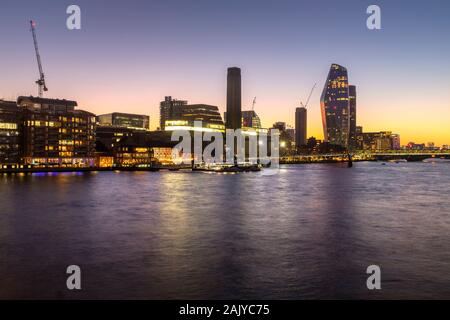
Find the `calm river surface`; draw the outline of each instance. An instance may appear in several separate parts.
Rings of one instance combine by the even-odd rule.
[[[383,298],[450,298],[450,163],[367,163],[355,163],[352,169],[338,164],[318,164],[283,166],[278,175],[264,176],[259,173],[249,173],[221,175],[197,172],[119,172],[0,175],[0,298],[60,298],[217,299],[236,298],[240,299]],[[66,290],[66,267],[73,264],[80,265],[82,272],[82,290],[77,292]],[[382,290],[369,291],[366,286],[366,267],[373,264],[380,265]]]

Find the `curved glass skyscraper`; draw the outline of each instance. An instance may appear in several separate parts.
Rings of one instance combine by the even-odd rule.
[[[339,145],[347,148],[349,143],[350,123],[349,87],[348,82],[348,76],[346,68],[337,64],[332,64],[321,96],[321,109],[324,134],[324,140],[330,144]]]

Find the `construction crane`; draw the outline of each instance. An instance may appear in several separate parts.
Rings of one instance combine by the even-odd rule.
[[[310,100],[312,94],[317,84],[318,83],[315,83],[310,92],[309,95],[305,104],[302,103],[304,102],[300,102],[301,106],[305,108],[307,108],[307,106]]]
[[[38,48],[38,46],[35,29],[36,25],[35,21],[31,20],[30,19],[31,30],[33,38],[35,50],[36,57],[38,65],[39,73],[39,79],[35,82],[38,86],[38,96],[42,98],[43,97],[43,93],[44,91],[48,91],[48,89],[46,86],[43,70],[40,56]]]
[[[256,102],[256,97],[254,97],[252,104],[252,111],[254,111],[254,109]]]

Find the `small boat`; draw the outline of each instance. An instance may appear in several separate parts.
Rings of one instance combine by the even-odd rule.
[[[254,172],[261,171],[261,166],[256,164],[248,165],[218,165],[220,164],[212,165],[207,165],[201,164],[199,165],[195,165],[192,167],[192,171],[214,172],[217,173],[229,173],[250,172]]]
[[[348,157],[348,166],[349,168],[353,166],[353,163],[351,154],[349,152]]]

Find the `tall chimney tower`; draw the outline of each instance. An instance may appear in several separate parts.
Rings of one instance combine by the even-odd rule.
[[[226,125],[226,129],[240,129],[241,127],[241,89],[241,69],[236,67],[228,68],[227,81],[227,102]]]

